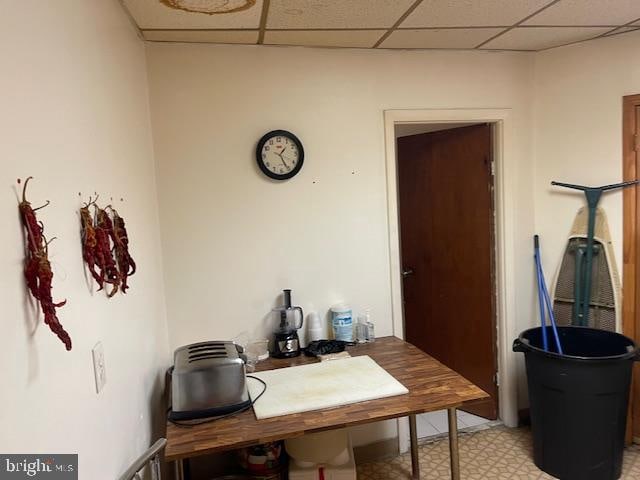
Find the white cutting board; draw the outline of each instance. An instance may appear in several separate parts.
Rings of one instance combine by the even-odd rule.
[[[263,380],[267,385],[266,391],[253,406],[257,419],[261,419],[344,405],[369,400],[409,393],[406,388],[367,355],[348,358],[259,372],[250,374]],[[253,400],[262,392],[264,387],[258,380],[247,378],[249,394]]]

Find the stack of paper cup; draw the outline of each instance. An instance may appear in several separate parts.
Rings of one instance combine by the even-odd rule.
[[[326,338],[323,331],[322,324],[321,320],[317,312],[310,312],[307,317],[307,343],[325,338]]]

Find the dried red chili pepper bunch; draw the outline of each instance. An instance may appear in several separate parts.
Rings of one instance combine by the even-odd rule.
[[[91,274],[98,284],[101,291],[106,283],[112,286],[111,290],[107,293],[108,297],[113,297],[120,289],[124,294],[128,288],[127,278],[135,273],[136,265],[128,250],[128,238],[124,221],[111,206],[107,206],[113,213],[113,221],[106,210],[97,206],[96,198],[80,209],[82,236],[83,257],[89,268]],[[92,204],[95,209],[95,220],[91,216],[89,208]]]
[[[93,223],[93,219],[89,209],[89,206],[93,203],[90,198],[90,202],[80,209],[82,249],[83,258],[87,265],[92,276],[101,288],[102,290],[104,283],[103,276],[101,275],[101,271],[96,263],[97,251],[97,243],[96,232]]]
[[[48,246],[55,238],[48,241],[44,235],[44,228],[42,223],[38,221],[35,211],[48,205],[48,201],[42,206],[34,209],[26,199],[26,191],[28,183],[33,177],[28,177],[25,181],[23,188],[22,197],[19,207],[22,223],[26,231],[26,254],[24,272],[27,286],[33,296],[39,303],[44,315],[44,321],[64,344],[67,350],[71,350],[72,346],[71,338],[57,319],[56,309],[65,305],[66,300],[54,304],[52,297],[52,282],[53,274],[48,257]]]
[[[115,209],[109,207],[113,214],[113,231],[114,251],[121,280],[121,289],[124,294],[129,287],[127,283],[129,277],[136,273],[136,264],[129,252],[129,241],[124,219],[118,213]]]

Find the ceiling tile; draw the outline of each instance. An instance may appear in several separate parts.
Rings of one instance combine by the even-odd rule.
[[[482,47],[484,49],[505,49],[528,50],[538,50],[566,44],[582,40],[593,38],[610,30],[609,28],[582,27],[522,27],[513,29],[491,41]]]
[[[408,9],[414,2],[414,0],[352,0],[348,1],[330,0],[271,0],[267,22],[267,28],[301,29],[308,28],[380,28],[391,27]]]
[[[407,18],[400,27],[440,27],[463,26],[511,26],[549,3],[550,0],[424,0]]]
[[[450,29],[395,30],[380,46],[380,48],[455,48],[462,49],[473,48],[484,41],[504,30],[500,28],[484,28],[462,29]]]
[[[640,1],[636,0],[563,0],[549,7],[525,22],[524,25],[542,25],[591,26],[624,25],[640,17]]]
[[[299,31],[289,30],[281,30],[277,31],[265,31],[264,44],[281,45],[322,46],[327,47],[355,47],[368,48],[373,46],[382,36],[387,30],[334,30],[330,31],[324,30],[320,31],[316,30]]]
[[[258,31],[224,31],[188,30],[168,30],[148,31],[143,31],[143,35],[146,40],[180,42],[195,42],[210,43],[233,44],[256,44],[258,39]]]
[[[138,25],[141,29],[150,28],[174,29],[185,28],[210,28],[214,29],[227,28],[258,28],[260,20],[263,0],[256,0],[254,5],[245,10],[231,13],[215,14],[193,13],[169,7],[159,0],[123,0],[124,4]]]

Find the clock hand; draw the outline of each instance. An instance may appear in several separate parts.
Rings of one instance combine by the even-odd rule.
[[[275,152],[274,153],[280,157],[281,161],[285,167],[286,168],[288,169],[289,168],[287,164],[284,160],[282,156],[282,152],[285,150],[283,148],[283,151],[279,153]]]
[[[295,164],[295,159],[290,158],[288,157],[284,157],[287,162],[292,166]]]
[[[287,169],[289,168],[287,163],[284,160],[284,156],[283,156],[285,151],[287,147],[285,146],[281,152],[280,153],[280,157],[282,161]]]

